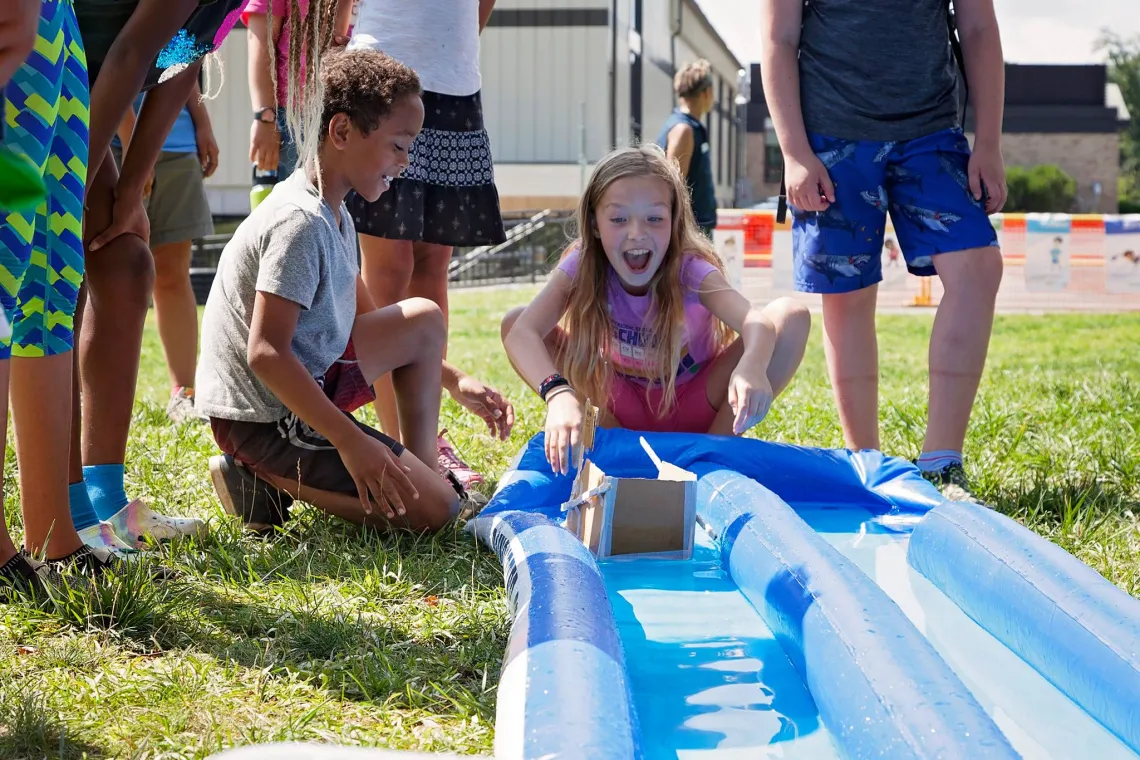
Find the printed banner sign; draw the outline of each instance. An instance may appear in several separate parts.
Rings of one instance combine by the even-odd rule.
[[[1070,215],[1028,214],[1025,241],[1025,281],[1027,291],[1034,292],[1062,291],[1067,287],[1070,277],[1070,255],[1072,221]]]
[[[1105,217],[1105,254],[1106,288],[1109,293],[1123,293],[1140,292],[1140,217]]]
[[[793,235],[790,225],[781,226],[776,224],[772,233],[771,257],[772,287],[777,290],[793,291],[795,286],[793,248]]]
[[[714,244],[725,266],[728,281],[731,286],[738,290],[743,289],[743,271],[744,267],[745,233],[743,227],[714,228]]]

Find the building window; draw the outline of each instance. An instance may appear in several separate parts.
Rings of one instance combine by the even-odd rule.
[[[771,185],[779,184],[782,178],[783,166],[783,157],[771,119],[765,119],[764,183]]]

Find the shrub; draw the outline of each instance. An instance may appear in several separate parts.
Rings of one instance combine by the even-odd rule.
[[[1056,165],[1046,164],[1027,168],[1012,166],[1007,171],[1008,198],[1004,210],[1011,212],[1065,213],[1073,210],[1076,198],[1077,182]]]

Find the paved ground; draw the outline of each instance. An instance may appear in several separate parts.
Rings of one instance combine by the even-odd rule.
[[[1104,267],[1073,267],[1067,289],[1059,292],[1030,292],[1026,290],[1023,267],[1007,264],[997,302],[998,313],[1021,313],[1092,312],[1099,313],[1122,312],[1140,312],[1140,293],[1107,293]],[[942,288],[937,278],[931,278],[931,307],[912,306],[913,301],[920,292],[919,278],[907,275],[892,282],[886,281],[880,284],[879,297],[879,312],[918,313],[930,312],[941,298]],[[792,295],[803,301],[815,312],[820,308],[820,296],[772,288],[772,269],[746,269],[744,277],[744,293],[755,302],[766,302],[783,295]]]
[[[1023,266],[1007,263],[997,305],[998,313],[1015,314],[1140,312],[1140,293],[1110,293],[1106,290],[1104,269],[1100,267],[1073,267],[1068,288],[1060,292],[1030,292],[1026,289]],[[920,293],[920,280],[907,274],[879,284],[879,313],[932,313],[943,294],[938,278],[931,278],[931,304],[925,307],[913,304]],[[767,268],[751,268],[744,271],[744,292],[754,302],[763,303],[785,295],[793,296],[806,303],[811,310],[818,312],[820,308],[820,296],[772,288],[772,270]],[[490,289],[512,289],[532,291],[540,287],[546,278],[538,278],[538,282],[464,284],[452,282],[451,287],[457,290]]]

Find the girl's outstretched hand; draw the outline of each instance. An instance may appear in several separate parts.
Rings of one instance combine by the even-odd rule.
[[[734,414],[733,435],[741,435],[764,419],[770,408],[773,398],[773,390],[765,372],[754,372],[742,369],[738,365],[730,378],[728,389],[728,401]]]
[[[545,427],[545,453],[553,472],[564,475],[569,471],[574,450],[580,439],[583,417],[582,407],[574,392],[558,390],[549,396],[548,409]]]

